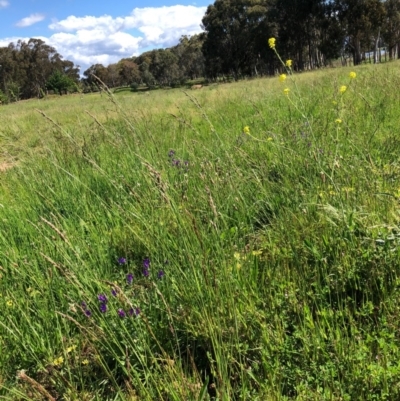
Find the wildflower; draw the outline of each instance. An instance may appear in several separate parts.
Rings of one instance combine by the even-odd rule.
[[[89,364],[89,360],[88,359],[84,359],[81,363],[83,364],[81,365],[88,365]]]
[[[106,303],[101,303],[99,307],[100,312],[102,313],[106,313],[107,311],[107,307]]]
[[[86,302],[82,301],[81,304],[81,305],[85,310],[87,307],[87,306]]]
[[[165,274],[163,270],[160,270],[158,273],[157,277],[160,279],[162,279],[163,278]]]
[[[68,347],[66,350],[67,353],[70,353],[76,349],[78,347],[75,345]]]
[[[356,77],[356,73],[354,72],[350,72],[349,75],[350,79],[355,79]]]
[[[143,261],[143,275],[146,277],[150,276],[149,275],[150,264],[150,260],[149,258],[145,258]]]
[[[121,266],[122,265],[126,264],[126,258],[122,257],[121,256],[118,260],[118,262]]]
[[[120,318],[125,318],[126,316],[126,314],[124,310],[122,309],[118,309],[118,310],[117,312]]]
[[[338,119],[335,120],[335,123],[340,124],[342,123],[342,120],[338,118]]]
[[[53,362],[54,367],[55,366],[59,366],[63,364],[64,360],[64,359],[61,355],[58,359],[57,357]]]
[[[260,250],[256,250],[252,251],[252,253],[253,256],[258,256],[262,254],[262,251]]]
[[[92,314],[90,310],[86,309],[84,312],[87,317],[91,317]]]
[[[8,300],[6,303],[6,304],[8,307],[12,307],[14,304],[12,300]]]
[[[339,92],[342,94],[347,90],[347,86],[343,85],[339,88]]]
[[[134,311],[135,315],[138,316],[141,312],[140,308],[136,307]]]
[[[118,292],[117,289],[113,288],[112,288],[111,292],[112,296],[116,297]]]
[[[271,38],[268,40],[268,44],[271,49],[275,49],[275,44],[276,40],[275,38]]]
[[[282,73],[279,77],[280,82],[284,82],[286,80],[287,76],[287,75],[283,73],[283,75]]]
[[[292,60],[290,59],[288,59],[285,64],[287,66],[285,67],[291,68],[292,66]]]
[[[168,153],[168,157],[171,158],[175,155],[175,151],[171,149]]]
[[[267,140],[268,141],[272,141],[274,139],[272,137],[268,137]]]
[[[284,92],[284,94],[288,96],[290,91],[290,89],[289,88],[285,88],[283,92]]]
[[[127,283],[130,284],[132,283],[133,279],[133,275],[134,274],[130,273],[126,276]]]
[[[97,298],[98,298],[99,301],[103,303],[107,303],[108,301],[108,299],[106,295],[104,294],[99,294]]]
[[[245,126],[243,129],[243,133],[248,134],[250,134],[250,131],[249,126]]]
[[[241,258],[241,256],[239,252],[235,252],[234,255],[233,255],[236,260],[240,260]]]

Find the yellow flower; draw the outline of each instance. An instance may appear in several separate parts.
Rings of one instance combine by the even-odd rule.
[[[284,92],[284,94],[288,96],[290,91],[290,89],[289,88],[285,88],[283,92]]]
[[[256,250],[252,251],[252,253],[253,256],[258,256],[262,254],[262,251],[260,250]]]
[[[240,260],[241,258],[241,256],[239,252],[235,252],[234,254],[234,258],[237,260]]]
[[[6,304],[8,307],[12,307],[14,304],[12,300],[8,300],[6,303]]]
[[[291,68],[292,66],[292,60],[290,59],[288,59],[285,64],[287,66],[285,67]]]
[[[68,347],[66,350],[67,353],[71,353],[73,351],[77,348],[76,345],[75,345]]]
[[[245,126],[243,129],[243,133],[248,134],[250,134],[250,130],[248,126]]]
[[[338,119],[335,120],[335,123],[340,124],[342,123],[342,120],[338,118]]]
[[[270,38],[268,41],[269,46],[271,49],[275,49],[275,45],[276,39],[274,38]]]
[[[347,89],[347,86],[343,85],[342,85],[339,90],[339,91],[342,95]]]
[[[81,363],[83,364],[81,365],[88,365],[89,364],[89,360],[88,359],[84,359]]]
[[[356,77],[356,73],[354,72],[350,72],[349,75],[350,79],[355,79]]]
[[[274,139],[272,137],[268,137],[267,140],[268,141],[272,141]]]
[[[287,77],[286,74],[281,74],[279,77],[280,82],[284,82],[285,81]]]
[[[55,366],[59,366],[63,364],[64,360],[64,359],[61,355],[58,359],[57,357],[53,362],[54,367]]]

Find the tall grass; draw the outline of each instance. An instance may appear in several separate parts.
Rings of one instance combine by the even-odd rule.
[[[0,108],[2,158],[14,167],[1,173],[0,198],[0,399],[14,400],[397,400],[400,395],[399,283],[400,199],[398,141],[400,76],[397,63],[356,68],[357,78],[350,83],[347,68],[294,76],[294,82],[264,79],[204,88],[194,93],[175,90],[138,94],[98,95],[29,102]],[[339,90],[342,85],[348,86],[342,95]],[[289,97],[282,91],[289,86]]]

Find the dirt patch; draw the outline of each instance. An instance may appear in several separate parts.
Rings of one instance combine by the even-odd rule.
[[[3,172],[15,166],[15,163],[7,162],[3,162],[5,161],[1,162],[0,163],[0,172]]]

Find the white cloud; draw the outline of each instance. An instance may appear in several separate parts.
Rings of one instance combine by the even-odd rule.
[[[5,8],[9,6],[9,2],[6,0],[0,0],[0,9],[3,8]]]
[[[22,19],[16,23],[16,26],[21,27],[27,27],[32,25],[45,19],[45,17],[43,14],[35,13],[37,14],[32,14],[29,16]]]
[[[191,35],[201,32],[200,24],[205,13],[206,7],[176,5],[174,6],[135,8],[130,15],[116,18],[106,15],[97,17],[93,16],[76,17],[72,15],[61,21],[54,21],[48,26],[54,33],[46,39],[41,37],[47,43],[55,48],[65,58],[73,61],[82,67],[81,73],[92,64],[99,63],[106,65],[116,62],[122,58],[138,55],[149,48],[174,46],[182,35]]]

